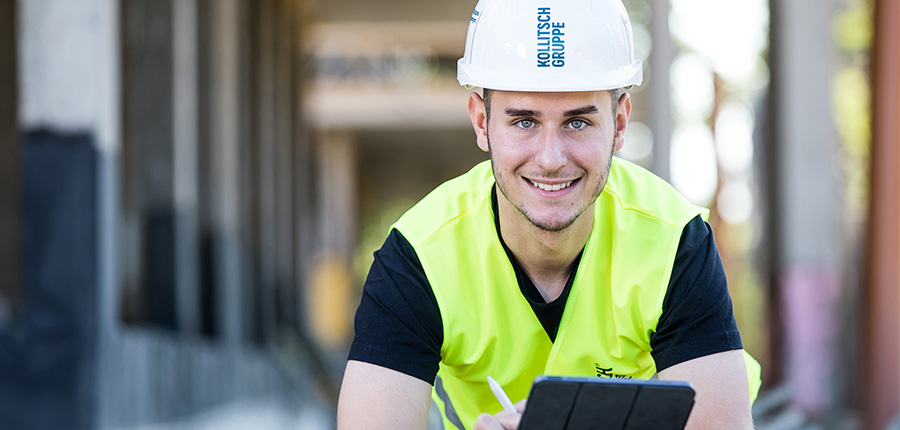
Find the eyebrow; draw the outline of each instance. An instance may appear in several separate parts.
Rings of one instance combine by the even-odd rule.
[[[507,108],[505,111],[506,115],[512,117],[541,117],[542,113],[535,110],[525,109]],[[585,115],[599,112],[598,108],[594,105],[589,105],[582,107],[569,110],[564,112],[563,115],[567,117]]]
[[[507,108],[505,111],[506,115],[512,117],[540,117],[541,113],[537,111],[533,110],[523,109]]]
[[[589,105],[583,107],[570,110],[566,111],[563,115],[568,117],[569,116],[577,116],[590,114],[599,112],[598,108],[594,105]]]

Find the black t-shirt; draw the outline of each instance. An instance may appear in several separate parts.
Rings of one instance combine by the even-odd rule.
[[[381,249],[375,252],[373,263],[367,278],[355,320],[355,337],[350,349],[349,359],[371,363],[407,374],[433,384],[438,371],[443,334],[440,311],[433,292],[414,249],[399,231],[392,230]],[[650,337],[651,353],[658,371],[688,360],[720,352],[743,348],[734,317],[725,274],[709,225],[698,216],[684,226],[657,329]],[[552,302],[546,304],[534,285],[504,243],[504,248],[514,268],[520,288],[551,340],[555,339],[574,276],[570,276],[562,294]],[[493,196],[494,213],[497,213],[496,192]],[[578,255],[576,265],[585,264]]]

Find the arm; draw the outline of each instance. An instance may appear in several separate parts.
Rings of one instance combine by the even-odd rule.
[[[392,230],[382,248],[377,251],[365,285],[355,320],[355,337],[351,347],[341,389],[338,407],[338,429],[424,429],[431,401],[430,395],[439,364],[442,339],[441,319],[437,303],[413,248],[398,231]]]
[[[337,426],[338,430],[375,429],[413,429],[420,430],[425,428],[430,404],[431,385],[417,378],[383,367],[363,362],[350,360],[347,365],[342,384],[338,406]]]
[[[678,380],[691,382],[696,392],[696,400],[685,429],[689,430],[710,429],[753,429],[746,369],[742,350],[731,350],[697,358],[674,365],[659,372],[658,376],[660,380]]]
[[[690,381],[698,394],[686,429],[720,429],[751,428],[749,391],[740,335],[734,317],[725,274],[713,237],[711,228],[698,217],[685,226],[680,243],[657,331],[651,338],[652,353],[656,361],[660,379]]]

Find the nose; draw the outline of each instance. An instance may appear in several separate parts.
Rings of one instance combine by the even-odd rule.
[[[535,162],[545,171],[557,171],[566,165],[567,161],[567,156],[564,138],[559,131],[549,130],[541,134],[538,138],[536,144]]]

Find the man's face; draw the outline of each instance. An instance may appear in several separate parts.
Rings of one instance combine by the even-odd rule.
[[[591,207],[601,192],[608,178],[612,153],[622,147],[624,133],[631,107],[627,94],[620,99],[614,116],[612,100],[609,91],[552,93],[493,91],[489,101],[491,115],[487,118],[483,101],[475,94],[470,98],[469,109],[478,139],[479,147],[490,153],[497,185],[506,200],[536,227],[546,231],[560,231],[568,227],[586,210]]]

